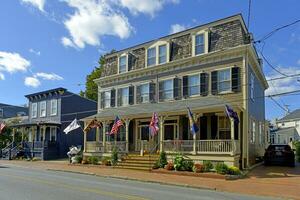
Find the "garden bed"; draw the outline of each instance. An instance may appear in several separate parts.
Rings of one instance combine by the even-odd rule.
[[[209,178],[222,179],[226,179],[226,175],[223,175],[212,172],[208,172],[198,173],[186,171],[182,171],[168,170],[160,168],[161,169],[153,169],[152,172],[156,173],[167,174],[180,175],[185,176],[202,177]]]

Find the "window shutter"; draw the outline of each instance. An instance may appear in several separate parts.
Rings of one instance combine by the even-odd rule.
[[[178,78],[174,78],[173,81],[173,95],[175,100],[177,100],[181,98],[181,88],[180,79]]]
[[[103,109],[104,107],[104,102],[105,92],[101,92],[101,96],[100,99],[101,97],[100,102],[100,108]]]
[[[129,105],[133,105],[134,103],[134,86],[129,86]]]
[[[169,45],[169,61],[172,61],[173,59],[173,45],[174,47],[173,42],[170,42]]]
[[[232,86],[232,91],[235,92],[239,92],[241,87],[240,86],[240,68],[238,67],[233,67],[231,70],[232,74],[231,72],[232,78],[231,76]]]
[[[214,72],[211,72],[211,94],[214,95],[218,94],[218,72],[216,71],[212,71]]]
[[[121,106],[121,96],[122,98],[121,94],[121,90],[123,89],[118,89],[117,96],[117,103],[118,107]]]
[[[201,73],[200,76],[200,92],[201,96],[207,96],[208,94],[208,74],[206,73]]]
[[[136,86],[136,103],[139,104],[141,103],[141,98],[140,87],[142,86],[138,85],[140,86]]]
[[[188,91],[188,76],[183,76],[182,78],[183,82],[182,80],[183,84],[183,98],[187,98],[189,96]]]
[[[116,93],[115,95],[116,91],[117,90],[113,89],[111,91],[111,107],[115,107],[115,103],[116,95]]]
[[[150,95],[149,93],[150,102],[153,103],[156,101],[156,97],[155,99],[156,93],[156,84],[154,83],[150,83],[149,88],[150,92],[149,90]]]
[[[163,91],[163,82],[159,82],[159,101],[163,101],[164,100]]]
[[[133,54],[129,53],[128,56],[128,62],[127,63],[128,67],[128,71],[131,71],[133,67],[134,60],[135,58]]]

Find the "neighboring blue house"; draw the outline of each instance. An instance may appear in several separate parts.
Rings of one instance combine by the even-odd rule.
[[[16,117],[27,116],[28,114],[28,108],[24,107],[11,105],[0,103],[0,121],[5,121],[7,119]]]
[[[75,118],[80,119],[95,114],[97,109],[97,104],[96,102],[82,97],[68,91],[64,88],[57,88],[37,93],[26,95],[29,101],[29,116],[28,120],[14,126],[22,135],[23,147],[27,156],[40,158],[44,160],[62,158],[68,156],[65,154],[69,151],[69,147],[73,145],[79,145],[83,146],[84,135],[82,129],[77,129],[66,135],[63,131]],[[82,127],[84,122],[80,122]]]

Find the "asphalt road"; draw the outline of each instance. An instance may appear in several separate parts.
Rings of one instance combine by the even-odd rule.
[[[117,199],[134,200],[146,200],[150,199],[165,200],[174,200],[178,199],[183,200],[207,200],[216,199],[220,200],[231,199],[267,199],[267,198],[220,192],[216,191],[195,189],[189,188],[163,185],[151,183],[144,183],[142,182],[92,176],[79,174],[32,169],[19,167],[11,165],[0,165],[0,200],[82,200],[86,199],[91,200],[113,200]]]

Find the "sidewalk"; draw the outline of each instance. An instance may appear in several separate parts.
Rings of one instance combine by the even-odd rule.
[[[215,190],[253,195],[280,197],[286,199],[300,199],[300,165],[295,168],[277,167],[268,167],[260,166],[249,173],[249,178],[232,181],[208,178],[163,174],[140,171],[121,169],[114,169],[110,167],[102,166],[74,165],[70,165],[65,161],[39,161],[35,162],[21,161],[7,161],[1,160],[0,165],[4,164],[8,165],[11,164],[19,166],[37,169],[41,169],[63,171],[82,173],[100,176],[136,180],[150,182],[155,182],[164,184],[168,184]]]

